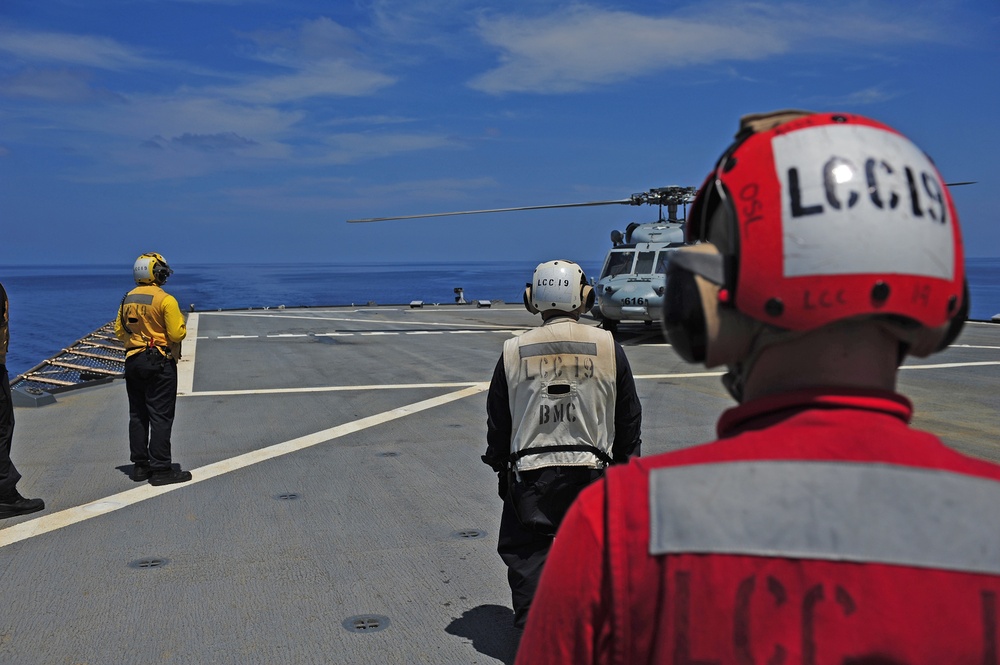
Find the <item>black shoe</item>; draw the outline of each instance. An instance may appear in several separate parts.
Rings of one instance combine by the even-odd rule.
[[[7,518],[37,512],[45,508],[43,499],[27,499],[23,497],[15,490],[13,493],[0,500],[0,518]]]
[[[133,481],[138,482],[142,482],[146,481],[150,478],[151,472],[150,468],[148,464],[134,464],[131,475],[130,476]]]
[[[150,484],[156,486],[186,482],[192,480],[192,474],[188,471],[183,471],[179,469],[171,469],[164,471],[152,471],[149,480]]]

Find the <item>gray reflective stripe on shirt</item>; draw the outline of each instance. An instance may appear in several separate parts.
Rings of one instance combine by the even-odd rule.
[[[151,305],[153,302],[154,296],[149,294],[133,294],[126,297],[123,304],[131,304],[133,303],[138,304]]]
[[[588,355],[593,356],[597,356],[597,343],[589,342],[558,341],[529,344],[519,347],[520,358],[565,354]]]
[[[650,473],[650,555],[678,553],[718,553],[881,563],[1000,575],[1000,482],[946,471],[892,465],[834,462],[759,461],[694,465],[656,469]]]

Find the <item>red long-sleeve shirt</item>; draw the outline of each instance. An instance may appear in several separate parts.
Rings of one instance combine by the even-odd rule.
[[[718,423],[720,441],[632,462],[610,470],[605,479],[584,491],[566,516],[549,557],[518,654],[517,665],[612,663],[673,663],[689,665],[843,664],[854,658],[882,658],[870,662],[918,665],[998,663],[1000,568],[1000,467],[949,450],[934,436],[908,427],[912,407],[906,398],[887,392],[810,390],[761,399],[727,411]]]

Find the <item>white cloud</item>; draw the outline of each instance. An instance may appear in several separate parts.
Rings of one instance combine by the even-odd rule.
[[[513,3],[482,0],[366,0],[373,24],[372,33],[385,42],[404,47],[401,53],[413,57],[421,47],[429,47],[445,53],[460,54],[462,46],[470,36],[469,29],[475,18],[490,5],[506,8]],[[542,0],[533,0],[531,5],[538,6],[542,4]]]
[[[395,79],[375,71],[357,67],[343,60],[323,60],[305,65],[302,69],[290,74],[258,78],[240,85],[203,89],[203,93],[213,93],[237,101],[256,104],[277,104],[299,101],[315,97],[336,96],[365,96],[394,83]]]
[[[840,94],[817,95],[804,100],[805,105],[811,108],[843,108],[888,102],[899,97],[901,93],[892,91],[880,86],[869,86],[869,87]]]
[[[320,17],[313,20],[300,22],[296,27],[279,30],[261,30],[239,35],[252,43],[253,50],[245,54],[252,59],[281,67],[284,73],[250,77],[238,85],[221,87],[205,90],[237,101],[258,104],[276,104],[301,101],[309,98],[335,96],[366,96],[396,82],[395,78],[380,71],[359,49],[363,41],[356,32],[326,17]]]
[[[112,107],[78,109],[62,115],[62,121],[68,125],[94,133],[127,138],[131,141],[145,140],[156,134],[168,137],[180,136],[186,133],[206,135],[232,132],[256,141],[265,142],[285,135],[306,116],[302,110],[285,111],[267,106],[251,106],[229,103],[222,99],[198,96],[169,96],[143,96],[130,99],[128,104]]]
[[[106,89],[91,87],[90,82],[91,77],[88,71],[61,69],[45,69],[27,68],[10,77],[0,79],[0,96],[31,99],[51,102],[70,103],[77,103],[97,100],[122,101],[121,97]]]
[[[231,153],[257,146],[258,142],[239,135],[234,132],[223,132],[212,134],[199,134],[185,133],[180,136],[170,139],[170,144],[182,147],[208,152],[227,152]],[[153,143],[162,148],[163,139]]]
[[[462,147],[459,143],[450,137],[432,134],[380,133],[345,133],[329,137],[326,142],[330,146],[321,159],[325,163],[345,164],[402,153],[424,150]]]
[[[138,69],[150,66],[152,62],[137,51],[121,44],[110,38],[62,33],[22,31],[6,29],[0,33],[0,51],[4,51],[23,61],[39,63],[56,63],[75,66],[82,66],[114,71]]]
[[[890,100],[898,96],[898,93],[893,93],[878,87],[869,87],[849,94],[843,101],[848,105],[860,105],[880,103]]]
[[[494,94],[513,92],[559,93],[572,92],[673,68],[730,61],[753,61],[793,52],[817,50],[845,43],[865,45],[893,42],[915,42],[947,39],[928,22],[910,16],[879,15],[861,5],[823,9],[792,4],[733,3],[713,6],[699,14],[688,13],[671,16],[653,16],[581,5],[539,18],[495,17],[480,19],[479,28],[483,40],[501,51],[499,66],[470,80],[471,88]]]
[[[498,187],[498,181],[492,177],[480,177],[478,178],[446,178],[400,181],[377,185],[370,185],[361,189],[359,193],[374,199],[391,198],[397,200],[445,200],[466,198],[470,193],[480,193],[485,189],[494,189]]]
[[[409,203],[427,201],[466,201],[485,190],[496,189],[497,181],[491,177],[466,179],[448,178],[395,182],[384,185],[361,186],[351,178],[313,177],[300,177],[264,187],[237,187],[227,188],[221,192],[233,203],[252,209],[266,209],[286,211],[322,210],[341,211],[348,209],[369,209],[386,201],[404,201]],[[339,223],[344,220],[339,217],[334,219]]]
[[[313,20],[302,22],[298,27],[279,30],[264,30],[247,33],[242,35],[254,43],[258,49],[252,56],[263,61],[286,65],[292,65],[304,62],[329,59],[359,58],[358,46],[362,41],[355,31],[341,25],[326,17],[321,17]]]

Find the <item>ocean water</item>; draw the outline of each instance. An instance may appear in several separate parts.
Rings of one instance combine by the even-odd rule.
[[[198,310],[365,304],[407,304],[414,299],[436,304],[454,302],[454,288],[463,288],[465,300],[500,300],[520,303],[525,281],[529,281],[536,262],[508,261],[479,263],[327,264],[173,265],[175,272],[166,286],[186,312],[192,304]],[[114,318],[122,296],[132,287],[131,265],[62,265],[54,266],[0,266],[0,278],[11,301],[11,343],[6,365],[12,377],[33,367]],[[1000,258],[967,259],[971,298],[971,320],[988,320],[1000,312]],[[601,267],[599,262],[581,263],[587,275],[596,277]]]
[[[165,289],[177,298],[183,312],[193,305],[197,311],[227,309],[364,304],[407,304],[415,299],[430,303],[455,303],[454,288],[462,288],[467,302],[480,299],[518,302],[537,262],[504,261],[479,263],[329,264],[172,265],[174,271]],[[10,297],[11,339],[6,368],[12,377],[29,369],[115,318],[122,296],[134,286],[130,265],[76,265],[0,266],[0,280]],[[601,264],[580,262],[587,275],[596,275]]]

